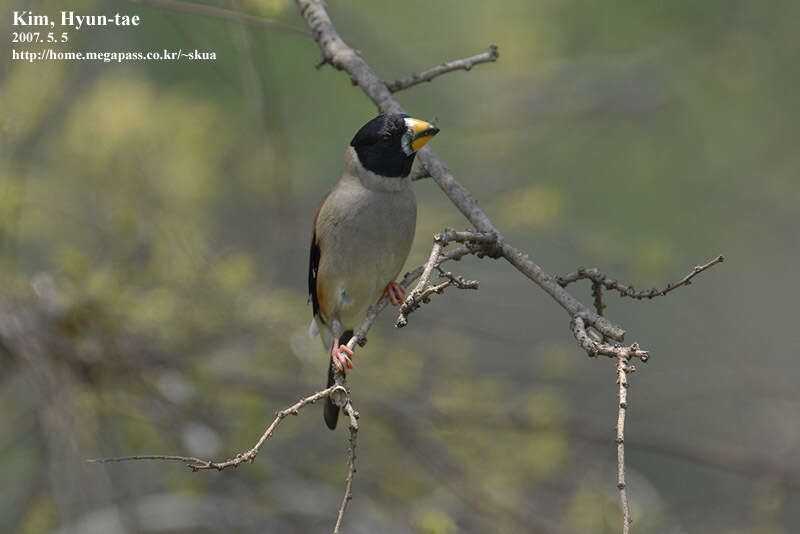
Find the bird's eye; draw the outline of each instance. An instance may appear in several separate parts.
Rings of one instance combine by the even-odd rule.
[[[385,146],[389,147],[392,143],[392,136],[388,133],[386,133],[382,135],[381,139],[381,143]]]

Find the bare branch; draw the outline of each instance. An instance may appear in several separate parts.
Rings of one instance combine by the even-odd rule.
[[[88,463],[114,463],[130,461],[145,460],[177,461],[190,464],[203,464],[207,461],[194,457],[181,456],[173,455],[132,455],[127,456],[104,458],[94,458],[85,460]]]
[[[337,520],[334,529],[334,534],[339,534],[344,514],[352,498],[352,483],[356,470],[355,466],[356,452],[356,441],[358,429],[358,413],[353,407],[349,401],[342,411],[349,417],[349,437],[348,460],[348,474],[346,480],[344,497],[338,513]]]
[[[407,325],[407,314],[417,307],[422,295],[429,283],[430,276],[435,266],[439,259],[442,248],[447,245],[437,235],[434,240],[434,244],[429,255],[429,258],[424,267],[424,269],[416,286],[406,298],[400,309],[400,313],[396,322],[396,327],[401,327]]]
[[[286,24],[269,19],[209,5],[179,0],[130,0],[135,3],[146,4],[161,9],[202,15],[259,27],[291,33],[307,37],[312,37],[309,32]]]
[[[441,294],[447,287],[454,286],[460,289],[478,289],[479,283],[477,280],[464,280],[463,277],[454,275],[450,272],[446,272],[437,266],[436,268],[439,272],[441,277],[448,279],[446,281],[436,285],[428,285],[408,303],[404,305],[398,318],[396,324],[397,328],[407,326],[407,318],[410,313],[418,308],[423,303],[427,303],[433,294]]]
[[[623,357],[618,357],[617,366],[618,402],[618,415],[616,429],[617,459],[617,485],[619,492],[623,518],[623,523],[622,534],[628,534],[631,522],[629,505],[627,497],[625,477],[624,444],[624,432],[626,412],[628,407],[627,398],[627,392],[628,386],[627,375],[636,369],[632,366],[628,365],[628,360]]]
[[[450,229],[445,229],[445,231],[434,236],[435,240],[440,241],[446,245],[452,242],[465,243],[471,243],[485,245],[495,245],[499,242],[499,238],[495,233],[487,232],[461,231],[457,231]]]
[[[462,70],[469,71],[473,66],[481,63],[492,62],[496,61],[499,56],[497,45],[491,44],[485,52],[466,58],[442,63],[432,68],[395,81],[387,85],[388,90],[393,93],[403,90],[424,82],[429,82],[440,75],[457,70]]]
[[[430,174],[424,166],[425,165],[420,165],[414,169],[411,173],[409,177],[410,177],[411,181],[416,181],[427,178],[429,178],[432,176]]]
[[[695,266],[686,276],[674,283],[668,283],[664,288],[654,288],[647,290],[636,291],[633,286],[629,286],[622,284],[615,280],[610,279],[596,268],[588,269],[580,269],[563,277],[556,278],[560,286],[565,287],[571,283],[584,279],[588,279],[592,281],[594,286],[601,285],[610,290],[616,290],[622,297],[629,297],[640,300],[646,298],[651,299],[658,296],[663,296],[676,289],[682,286],[690,285],[693,278],[702,272],[725,260],[724,256],[720,255],[701,266]]]
[[[276,417],[273,422],[269,425],[255,445],[249,450],[224,461],[217,461],[205,460],[193,457],[187,457],[171,455],[146,455],[90,459],[86,461],[93,463],[105,463],[138,460],[161,460],[178,461],[188,464],[187,466],[194,471],[214,469],[221,470],[230,467],[238,467],[241,463],[254,461],[264,443],[273,433],[279,424],[289,415],[297,415],[302,408],[319,400],[333,395],[340,386],[335,385],[301,399],[296,403],[282,411],[277,412]]]
[[[444,271],[438,264],[436,268],[441,278],[447,278],[449,282],[449,285],[452,285],[460,289],[478,289],[479,285],[478,280],[465,280],[462,276],[456,275],[449,271]]]

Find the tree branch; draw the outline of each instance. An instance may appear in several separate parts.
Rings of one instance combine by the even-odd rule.
[[[466,58],[442,63],[430,69],[421,72],[415,73],[405,78],[399,79],[387,85],[388,90],[393,93],[409,88],[424,82],[429,82],[441,75],[457,70],[462,70],[469,71],[473,66],[481,63],[492,62],[496,61],[499,56],[497,46],[491,43],[485,52]]]
[[[622,534],[628,534],[631,522],[629,505],[627,497],[625,477],[624,442],[624,432],[626,412],[628,407],[627,400],[627,391],[628,387],[627,374],[633,372],[636,368],[628,365],[629,360],[622,356],[617,359],[618,408],[618,413],[616,429],[617,459],[617,485],[619,492],[623,518],[623,523]]]
[[[348,460],[348,474],[346,480],[344,497],[338,513],[337,520],[334,529],[334,534],[339,534],[340,529],[345,512],[352,498],[352,483],[356,470],[355,466],[356,452],[356,441],[358,429],[358,421],[359,414],[354,409],[349,401],[342,411],[349,417],[349,437]]]
[[[222,461],[205,460],[194,457],[189,457],[170,455],[144,455],[90,459],[86,462],[97,463],[106,463],[139,460],[161,460],[185,462],[189,468],[196,472],[202,470],[216,469],[220,471],[229,467],[238,467],[241,463],[254,461],[265,441],[270,437],[281,422],[289,415],[298,415],[300,409],[321,399],[333,395],[340,386],[335,385],[303,398],[284,410],[277,412],[276,417],[252,448],[229,459]]]
[[[596,268],[588,269],[579,269],[575,272],[562,277],[557,277],[557,282],[563,287],[582,279],[590,279],[593,283],[593,288],[602,286],[610,290],[616,290],[622,297],[629,297],[640,300],[646,298],[651,299],[658,296],[663,296],[676,289],[682,286],[690,285],[694,277],[717,264],[724,261],[724,256],[720,255],[701,266],[695,266],[686,276],[674,283],[668,283],[664,288],[654,288],[647,290],[636,291],[632,285],[628,286],[620,283],[616,280],[610,279]]]
[[[411,181],[416,181],[427,178],[429,178],[432,176],[430,174],[424,166],[425,165],[420,165],[414,169],[411,173],[409,177]]]

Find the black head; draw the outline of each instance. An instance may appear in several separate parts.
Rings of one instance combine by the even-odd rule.
[[[350,144],[355,150],[360,162],[368,170],[383,177],[403,177],[408,176],[417,150],[430,140],[439,130],[429,123],[411,118],[403,113],[393,115],[380,115],[365,124],[356,134]]]

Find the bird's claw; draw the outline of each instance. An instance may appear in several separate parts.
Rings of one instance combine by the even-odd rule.
[[[334,347],[331,354],[333,361],[339,370],[347,374],[348,370],[353,368],[353,363],[350,358],[355,353],[345,345],[338,345],[338,348]]]
[[[400,306],[405,299],[406,293],[406,287],[391,280],[384,290],[382,297],[388,294],[390,301],[393,306]]]

